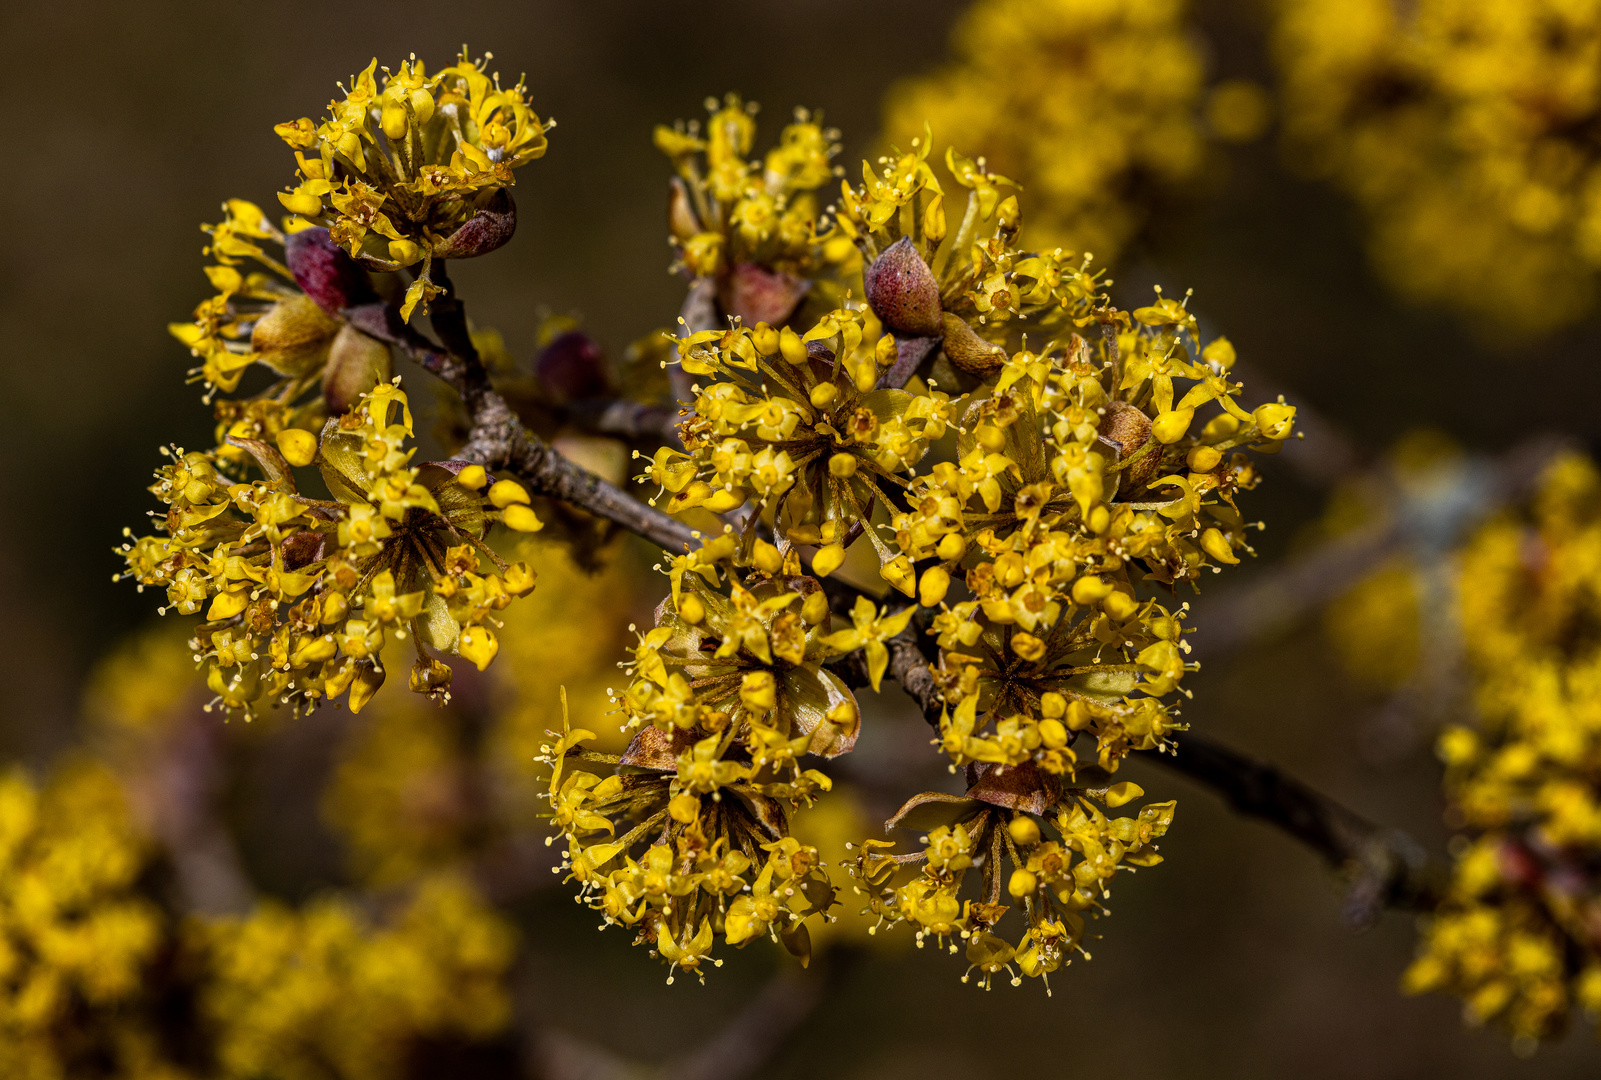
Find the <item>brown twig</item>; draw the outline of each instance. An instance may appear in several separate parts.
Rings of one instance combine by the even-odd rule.
[[[1146,755],[1146,759],[1167,766],[1223,796],[1236,812],[1267,822],[1319,853],[1331,866],[1352,876],[1345,912],[1346,920],[1355,926],[1371,925],[1385,907],[1430,911],[1440,900],[1438,877],[1420,847],[1403,833],[1377,826],[1346,807],[1277,769],[1187,731],[1177,737],[1172,752]]]

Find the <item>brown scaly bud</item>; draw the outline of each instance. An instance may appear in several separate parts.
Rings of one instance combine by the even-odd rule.
[[[982,339],[963,319],[946,312],[942,319],[943,343],[944,352],[954,366],[966,373],[980,377],[987,377],[1000,370],[1006,359],[1006,350],[1001,346]]]
[[[507,243],[513,236],[516,226],[516,208],[508,189],[500,187],[477,213],[448,237],[434,244],[432,253],[435,258],[448,259],[467,259],[490,253]]]
[[[1108,403],[1098,428],[1100,439],[1116,449],[1116,460],[1122,462],[1137,452],[1150,441],[1151,421],[1140,409],[1125,401],[1113,401]],[[1140,460],[1127,468],[1118,487],[1119,493],[1126,496],[1141,489],[1154,478],[1161,462],[1161,447],[1153,445]]]
[[[885,326],[897,334],[913,336],[937,336],[941,334],[941,309],[938,284],[932,272],[909,238],[903,237],[880,254],[864,271],[865,292],[871,308]]]
[[[322,366],[330,342],[340,330],[340,324],[307,296],[292,296],[277,302],[257,322],[251,334],[252,357],[280,374],[292,377],[304,376]]]
[[[812,285],[809,281],[786,272],[768,270],[755,263],[739,263],[726,278],[719,289],[719,303],[725,314],[739,318],[744,325],[751,326],[764,322],[774,326],[783,326]]]
[[[393,376],[393,360],[389,347],[348,324],[340,329],[333,341],[324,370],[322,389],[323,399],[330,415],[344,414],[359,401],[360,397],[382,382],[386,382]]]
[[[597,343],[584,333],[574,330],[559,335],[547,344],[534,361],[535,374],[555,401],[563,404],[587,399],[611,396],[612,388],[604,363],[603,354]]]
[[[286,263],[300,288],[324,311],[334,315],[346,308],[378,300],[367,271],[331,240],[327,228],[315,227],[291,234],[285,244]]]

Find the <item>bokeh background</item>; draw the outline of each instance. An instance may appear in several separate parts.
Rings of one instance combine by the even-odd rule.
[[[204,294],[198,225],[233,195],[267,204],[289,174],[273,123],[322,110],[337,78],[414,53],[441,63],[463,44],[492,51],[502,74],[526,71],[536,107],[558,120],[548,157],[518,174],[519,232],[511,247],[455,274],[478,322],[500,328],[513,354],[530,357],[545,314],[574,314],[611,355],[675,316],[683,285],[669,274],[663,214],[667,165],[649,143],[653,124],[702,115],[702,99],[733,89],[764,104],[768,137],[795,104],[819,108],[843,133],[847,168],[873,149],[888,88],[943,62],[958,0],[807,0],[670,4],[615,0],[352,4],[63,3],[9,5],[0,19],[7,54],[1,179],[13,251],[0,295],[0,508],[0,758],[40,770],[94,734],[82,698],[97,661],[152,620],[154,602],[112,582],[118,534],[154,506],[143,491],[160,443],[203,443],[211,422],[183,375],[191,360],[165,330]],[[1180,805],[1161,868],[1123,881],[1092,962],[1075,964],[1042,990],[961,986],[958,960],[873,945],[833,974],[828,995],[762,1071],[763,1076],[948,1077],[1103,1070],[1122,1077],[1582,1077],[1601,1072],[1601,1049],[1587,1028],[1520,1060],[1498,1034],[1466,1029],[1452,998],[1401,998],[1396,983],[1415,945],[1409,917],[1395,913],[1360,935],[1341,925],[1339,888],[1311,854],[1176,777],[1135,761],[1131,778]],[[1118,296],[1142,303],[1152,282],[1194,290],[1204,325],[1233,339],[1243,359],[1377,456],[1405,432],[1427,426],[1488,455],[1544,430],[1594,440],[1601,328],[1594,319],[1540,339],[1482,335],[1449,315],[1399,303],[1370,270],[1357,211],[1335,191],[1288,170],[1272,134],[1211,158],[1193,197],[1164,208],[1117,262]],[[1387,742],[1371,734],[1385,703],[1341,674],[1316,615],[1274,629],[1194,676],[1186,720],[1227,743],[1279,763],[1372,818],[1443,847],[1438,771],[1424,736]],[[544,1048],[517,1068],[567,1053],[620,1076],[694,1053],[785,961],[759,945],[736,955],[706,982],[664,986],[662,970],[616,931],[600,935],[564,887],[522,888],[512,906],[523,940],[515,977],[518,1019]],[[350,883],[350,857],[319,796],[352,735],[323,713],[302,724],[273,721],[234,750],[228,820],[257,890],[296,903]],[[1270,523],[1256,563],[1236,575],[1240,587],[1311,540],[1328,494],[1287,463],[1272,462],[1252,510]],[[1209,78],[1271,79],[1259,10],[1248,0],[1197,0]],[[623,544],[609,554],[605,588],[571,585],[597,626],[641,618],[659,594],[646,551]],[[877,763],[923,752],[919,719],[887,700]]]

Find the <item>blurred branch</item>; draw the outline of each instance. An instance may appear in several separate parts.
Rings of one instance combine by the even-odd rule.
[[[1373,924],[1386,906],[1416,911],[1433,909],[1440,897],[1438,875],[1420,846],[1403,833],[1377,826],[1351,810],[1274,767],[1188,732],[1179,736],[1170,752],[1145,755],[1147,759],[1179,772],[1223,797],[1236,812],[1271,824],[1321,855],[1330,866],[1351,876],[1344,914],[1350,925],[1361,927]]]
[[[1361,470],[1366,464],[1365,456],[1343,429],[1300,397],[1288,391],[1270,376],[1244,361],[1237,361],[1230,371],[1231,377],[1245,382],[1251,389],[1253,397],[1259,395],[1268,402],[1282,397],[1296,407],[1296,437],[1285,442],[1281,457],[1303,480],[1315,486],[1326,487]]]

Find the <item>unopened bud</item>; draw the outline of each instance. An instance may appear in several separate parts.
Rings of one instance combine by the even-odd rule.
[[[832,403],[838,395],[838,388],[831,382],[822,382],[813,387],[809,394],[810,403],[817,409],[824,409]]]
[[[1073,585],[1071,592],[1073,601],[1081,606],[1094,605],[1109,595],[1113,590],[1113,586],[1096,575],[1090,574],[1079,578]]]
[[[1069,736],[1068,728],[1058,719],[1048,718],[1040,721],[1039,728],[1042,744],[1048,749],[1060,749],[1067,744]]]
[[[511,239],[515,231],[517,219],[516,208],[508,189],[500,187],[473,216],[448,237],[434,244],[432,253],[435,258],[452,259],[472,258],[494,251]]]
[[[1130,618],[1140,609],[1140,604],[1129,594],[1119,591],[1114,591],[1102,600],[1101,605],[1103,610],[1113,619],[1121,622]]]
[[[808,625],[815,626],[825,621],[829,615],[829,608],[826,594],[820,590],[808,595],[802,605],[802,618]]]
[[[845,559],[845,550],[839,542],[820,548],[814,556],[812,562],[812,569],[814,574],[820,577],[828,577],[842,565]]]
[[[326,228],[314,227],[290,234],[285,241],[285,261],[299,287],[324,311],[334,315],[344,309],[378,300],[367,271],[332,241]]]
[[[941,539],[936,548],[936,553],[941,560],[948,562],[953,562],[960,559],[965,553],[967,546],[967,542],[964,536],[959,533],[950,533]]]
[[[1191,450],[1187,456],[1187,463],[1193,471],[1203,473],[1211,472],[1221,462],[1222,456],[1221,452],[1211,446],[1197,446]]]
[[[502,521],[507,527],[520,532],[536,532],[542,530],[544,524],[528,506],[521,504],[513,504],[505,509],[502,513]]]
[[[754,545],[752,556],[752,561],[756,568],[769,577],[776,576],[783,569],[783,557],[776,546],[762,539],[757,538]]]
[[[336,335],[331,346],[322,381],[322,395],[330,416],[347,412],[358,403],[362,396],[381,383],[386,383],[393,377],[393,357],[388,346],[347,324]]]
[[[1015,899],[1022,899],[1033,894],[1038,889],[1038,881],[1036,875],[1030,871],[1022,868],[1016,868],[1011,874],[1008,881],[1008,893]]]
[[[1038,825],[1032,817],[1025,814],[1021,814],[1011,819],[1008,825],[1008,832],[1013,842],[1021,847],[1032,847],[1040,841],[1041,833]]]
[[[386,677],[386,671],[369,660],[356,663],[354,676],[349,688],[348,706],[353,714],[358,714],[382,686]]]
[[[772,710],[776,705],[776,684],[772,673],[767,671],[750,672],[743,677],[739,693],[741,701],[747,708],[754,710]]]
[[[779,345],[781,354],[787,362],[796,367],[801,367],[805,366],[809,358],[806,346],[795,331],[788,327],[784,327],[779,334]]]
[[[382,109],[380,125],[386,137],[393,141],[398,141],[406,137],[408,126],[408,118],[406,110],[402,104],[392,101],[386,101]]]
[[[290,465],[301,467],[310,465],[318,452],[318,439],[314,433],[299,428],[287,428],[277,433],[276,440],[279,450]]]
[[[938,284],[932,272],[909,238],[903,237],[881,253],[864,271],[864,287],[869,304],[882,323],[893,332],[913,336],[935,336],[941,334],[941,309]]]
[[[687,594],[682,596],[678,603],[677,610],[680,618],[692,625],[699,625],[705,617],[705,606],[698,596]]]
[[[1105,801],[1108,806],[1115,808],[1139,798],[1144,795],[1143,789],[1137,784],[1125,781],[1111,786],[1107,791]]]
[[[941,330],[945,355],[955,367],[969,374],[981,377],[988,377],[1001,369],[1007,357],[1005,349],[1001,346],[985,340],[976,333],[966,321],[950,313],[945,313],[942,318]]]
[[[979,425],[975,432],[975,437],[978,444],[990,453],[1000,453],[1006,449],[1006,435],[1004,431],[993,424],[985,423]]]
[[[829,457],[828,466],[831,475],[841,479],[847,479],[855,474],[857,467],[857,460],[855,456],[847,452],[839,452]]]
[[[947,593],[950,583],[950,574],[940,566],[930,568],[924,572],[919,584],[918,595],[919,603],[926,607],[934,607],[940,604]]]
[[[758,322],[751,334],[752,343],[760,354],[764,356],[772,356],[778,354],[780,350],[780,338],[779,331],[766,323]]]
[[[469,464],[461,469],[456,476],[457,482],[468,489],[476,491],[483,488],[488,479],[488,475],[481,465]]]
[[[489,488],[488,497],[491,503],[498,509],[504,509],[515,503],[526,504],[530,502],[530,498],[525,488],[514,480],[507,479],[498,481]]]
[[[1177,442],[1185,436],[1194,417],[1194,408],[1186,408],[1162,413],[1152,420],[1151,430],[1154,438],[1160,443],[1165,445]]]

